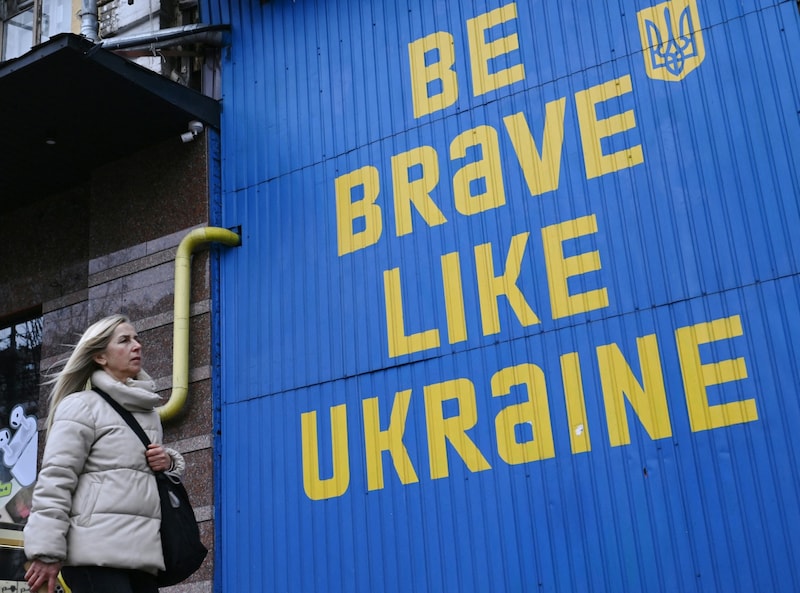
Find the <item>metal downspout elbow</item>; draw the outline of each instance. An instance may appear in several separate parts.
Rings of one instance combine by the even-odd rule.
[[[175,417],[182,409],[187,399],[189,378],[189,330],[192,254],[199,247],[208,243],[217,242],[233,247],[241,244],[240,236],[228,229],[215,227],[205,227],[192,230],[182,239],[178,247],[175,259],[174,320],[173,341],[173,387],[171,395],[165,404],[157,408],[161,421],[167,421]]]

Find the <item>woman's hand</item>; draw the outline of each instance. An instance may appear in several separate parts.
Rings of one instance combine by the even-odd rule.
[[[58,580],[58,575],[62,566],[62,562],[47,563],[37,559],[32,561],[25,574],[25,578],[31,592],[38,592],[40,587],[46,585],[48,593],[54,593]]]
[[[153,471],[156,472],[168,471],[172,466],[172,460],[162,445],[151,443],[146,452],[146,457],[148,464]]]

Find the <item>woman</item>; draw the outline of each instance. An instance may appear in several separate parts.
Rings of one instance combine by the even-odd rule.
[[[51,593],[55,590],[59,570],[73,593],[100,591],[119,593],[157,593],[155,574],[164,567],[159,531],[160,525],[159,497],[153,472],[166,471],[181,475],[186,465],[180,454],[161,445],[162,429],[156,407],[160,403],[153,380],[142,370],[141,346],[137,333],[126,317],[115,315],[100,320],[87,329],[70,355],[64,368],[53,381],[47,425],[47,438],[42,464],[34,490],[31,513],[24,530],[25,552],[31,563],[25,577],[32,592],[45,584]],[[154,444],[145,451],[139,438],[112,407],[86,384],[89,380],[131,412]]]

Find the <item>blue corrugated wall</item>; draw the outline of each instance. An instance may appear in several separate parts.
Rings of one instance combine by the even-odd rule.
[[[558,1],[202,0],[202,21],[231,24],[231,44],[223,54],[221,213],[223,226],[242,225],[243,245],[220,256],[221,329],[218,591],[311,592],[800,592],[800,452],[792,434],[800,422],[800,165],[800,20],[795,0]]]

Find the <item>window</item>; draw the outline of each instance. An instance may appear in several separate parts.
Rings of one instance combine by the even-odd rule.
[[[34,315],[0,325],[0,523],[25,524],[29,512],[32,487],[35,480],[38,454],[38,435],[37,422],[40,376],[40,367],[42,340],[42,316]]]
[[[12,1],[6,1],[6,10],[11,13],[4,21],[3,26],[3,60],[15,58],[27,52],[33,45],[33,30],[34,16],[33,1],[18,4]]]
[[[73,12],[73,0],[0,0],[0,13],[2,17],[2,60],[8,60],[21,56],[34,46],[47,40],[59,33],[70,31],[72,27],[71,16]]]

